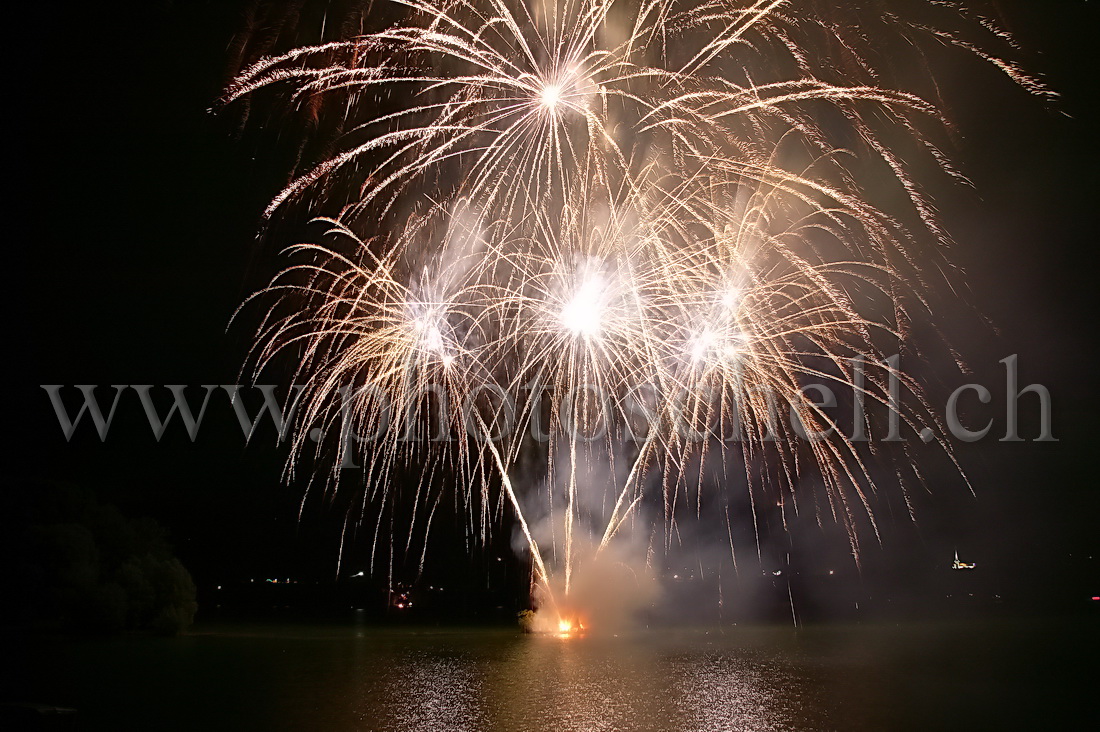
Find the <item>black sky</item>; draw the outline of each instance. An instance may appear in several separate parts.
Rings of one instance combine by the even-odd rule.
[[[77,481],[130,513],[151,515],[170,528],[178,550],[201,584],[225,577],[329,570],[338,518],[318,510],[299,523],[295,517],[301,485],[281,485],[282,453],[267,439],[247,447],[224,402],[193,445],[176,425],[159,445],[153,440],[133,393],[124,396],[118,421],[103,445],[85,424],[70,444],[65,441],[41,384],[234,384],[249,343],[250,323],[225,329],[237,305],[279,267],[274,247],[255,238],[260,212],[286,175],[264,157],[272,135],[239,134],[234,119],[207,113],[231,69],[231,39],[242,29],[244,2],[208,2],[58,3],[5,9],[7,186],[5,191],[8,300],[8,431],[5,490],[25,490],[37,480]],[[1015,568],[1038,587],[1051,577],[1093,570],[1068,556],[1099,555],[1096,453],[1096,137],[1100,131],[1096,95],[1095,2],[1032,3],[1021,0],[1000,4],[1011,29],[1026,49],[1024,59],[1063,97],[1052,107],[1030,98],[972,61],[941,77],[951,116],[962,134],[957,158],[977,188],[939,197],[941,212],[958,245],[952,256],[962,266],[971,304],[997,327],[957,329],[947,312],[942,324],[994,395],[989,414],[1004,413],[1002,357],[1019,353],[1022,383],[1042,382],[1053,393],[1055,443],[999,443],[993,438],[958,450],[980,498],[949,497],[920,530],[937,547],[961,541],[971,555],[986,563]],[[1038,430],[1034,406],[1024,401],[1025,436]]]

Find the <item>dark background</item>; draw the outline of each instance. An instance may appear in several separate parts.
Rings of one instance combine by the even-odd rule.
[[[207,420],[193,445],[178,422],[156,443],[133,392],[125,393],[105,444],[86,423],[66,442],[41,384],[237,384],[255,321],[228,322],[238,305],[280,267],[275,244],[256,239],[261,210],[288,175],[270,143],[279,134],[241,132],[238,117],[207,112],[234,69],[235,39],[245,25],[245,2],[212,0],[206,2],[52,3],[5,8],[5,202],[7,325],[4,492],[34,491],[43,482],[74,481],[131,515],[149,515],[168,527],[177,552],[199,585],[200,619],[214,586],[273,576],[325,582],[334,578],[342,513],[315,501],[299,521],[300,483],[282,483],[284,453],[268,429],[247,447],[223,393],[214,395]],[[959,243],[951,257],[964,269],[965,298],[996,327],[957,326],[946,311],[940,324],[995,396],[987,414],[996,417],[990,438],[957,448],[978,499],[947,473],[929,476],[938,501],[914,528],[898,517],[886,528],[883,546],[867,549],[861,583],[897,593],[920,571],[943,570],[954,547],[996,580],[996,591],[1026,606],[1079,605],[1100,592],[1097,471],[1095,456],[1096,131],[1095,2],[1000,2],[1007,25],[1022,43],[1024,64],[1063,96],[1047,106],[966,55],[938,75],[961,138],[955,157],[976,185],[937,196],[946,227]],[[508,526],[486,548],[467,552],[458,521],[443,522],[425,571],[475,595],[474,606],[522,603],[528,570],[508,552]],[[1004,374],[998,359],[1019,353],[1021,385],[1040,382],[1052,392],[1056,443],[1004,443]],[[1023,435],[1037,436],[1035,396],[1021,400]],[[349,553],[345,572],[365,568],[366,549],[361,541]]]

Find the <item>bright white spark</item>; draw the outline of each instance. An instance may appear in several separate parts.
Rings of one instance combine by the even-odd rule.
[[[577,290],[573,297],[562,309],[560,315],[561,322],[568,330],[576,335],[591,338],[597,337],[600,333],[604,306],[603,297],[605,286],[603,278],[598,275],[594,275],[585,281]]]
[[[730,285],[722,295],[721,301],[723,306],[728,310],[732,310],[736,308],[740,300],[742,294],[740,288],[735,285]]]
[[[540,96],[541,103],[543,107],[550,111],[554,111],[561,99],[561,87],[556,84],[548,84],[542,88]]]
[[[693,342],[691,352],[693,361],[697,364],[705,360],[707,356],[714,344],[715,336],[713,332],[709,329],[705,329],[697,336]]]

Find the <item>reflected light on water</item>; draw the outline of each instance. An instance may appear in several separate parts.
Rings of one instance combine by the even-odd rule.
[[[1047,661],[1053,647],[1067,665],[1086,657],[1078,649],[1058,651],[1062,629],[1019,622],[995,627],[967,623],[808,629],[740,628],[723,633],[665,630],[614,638],[589,634],[565,640],[552,634],[533,636],[505,630],[392,630],[362,627],[242,625],[193,633],[178,639],[135,637],[65,641],[41,637],[22,677],[27,696],[55,698],[87,715],[89,729],[156,729],[165,731],[231,728],[344,731],[361,730],[516,732],[776,730],[878,732],[885,729],[940,729],[947,714],[957,729],[1019,728],[1021,720],[1042,720],[1027,728],[1074,728],[1057,722],[1042,699],[1058,692],[1086,700],[1092,691],[1086,677],[1050,676]],[[1028,693],[1006,706],[998,689],[1026,678]]]
[[[736,730],[747,732],[760,732],[792,729],[791,721],[782,711],[782,705],[776,703],[782,696],[778,689],[769,689],[760,671],[742,659],[723,657],[713,657],[705,659],[694,658],[677,665],[678,705],[684,716],[684,728],[703,731]]]
[[[488,728],[481,703],[482,691],[481,687],[482,677],[477,663],[472,659],[461,655],[442,658],[430,652],[417,652],[402,658],[393,670],[385,703],[380,705],[377,698],[367,698],[361,714],[362,721],[375,729],[398,729],[410,732],[439,732],[447,729],[456,732],[472,732]]]
[[[762,658],[747,649],[699,634],[673,639],[648,634],[632,637],[584,636],[576,623],[564,619],[557,634],[519,636],[514,634],[432,634],[404,639],[391,648],[377,646],[368,638],[354,669],[344,670],[365,679],[374,674],[375,683],[362,686],[357,705],[357,729],[489,731],[520,730],[567,732],[635,731],[803,730],[827,728],[822,719],[803,715],[805,683],[789,674],[774,655]],[[390,662],[380,675],[378,662]]]

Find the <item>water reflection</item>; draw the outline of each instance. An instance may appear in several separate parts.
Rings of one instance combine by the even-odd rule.
[[[657,692],[665,683],[652,656],[642,647],[615,639],[532,637],[519,639],[493,670],[486,685],[494,712],[493,729],[560,730],[567,732],[650,729],[656,720],[667,720],[671,709],[666,696]]]
[[[667,639],[645,635],[626,638],[581,638],[537,637],[484,633],[411,636],[381,643],[365,638],[354,669],[344,669],[365,679],[374,678],[382,664],[388,664],[381,689],[376,682],[365,683],[357,697],[354,729],[494,731],[551,730],[566,732],[596,732],[618,730],[692,730],[701,732],[734,730],[820,729],[828,725],[803,699],[806,685],[780,661],[722,639],[718,642],[699,634]]]
[[[783,704],[790,692],[778,687],[774,666],[770,684],[765,681],[765,674],[745,658],[720,655],[710,655],[702,658],[690,656],[676,659],[672,669],[678,692],[678,707],[685,723],[682,728],[704,731],[741,730],[748,732],[795,729],[790,712]]]
[[[41,636],[17,654],[19,672],[7,695],[80,709],[82,730],[327,730],[519,732],[613,730],[648,731],[937,729],[948,719],[958,729],[1071,728],[1051,721],[1069,713],[1069,701],[1089,699],[1091,676],[1051,671],[1079,668],[1078,660],[1091,657],[1086,643],[1069,644],[1095,635],[1095,625],[1079,625],[1074,636],[1057,624],[924,625],[791,629],[739,628],[723,633],[661,631],[620,638],[531,638],[512,631],[422,631],[304,625],[207,627],[179,639],[132,637],[74,640]],[[1061,666],[1049,662],[1053,648],[1064,659]]]
[[[442,730],[469,732],[486,729],[485,714],[482,704],[482,673],[477,660],[465,654],[442,656],[426,651],[398,655],[390,672],[386,689],[379,699],[367,694],[364,698],[360,718],[368,728],[397,729],[413,732],[438,732]]]

